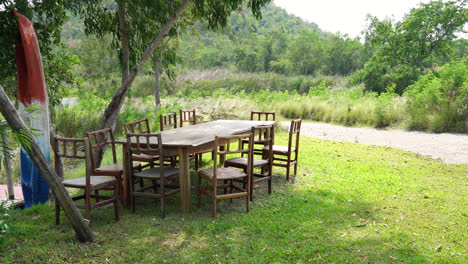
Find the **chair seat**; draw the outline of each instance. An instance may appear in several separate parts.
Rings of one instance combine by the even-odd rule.
[[[154,167],[149,169],[134,173],[134,176],[137,177],[143,178],[158,179],[161,177],[160,172],[160,167]],[[179,173],[179,169],[178,168],[168,167],[164,167],[164,177],[166,178],[175,175]]]
[[[224,164],[227,166],[239,167],[246,168],[248,163],[248,159],[245,157],[241,157],[237,158],[234,158],[226,160]],[[268,164],[269,161],[268,160],[258,159],[253,159],[253,167],[260,167]]]
[[[247,175],[243,172],[239,170],[231,168],[217,168],[216,173],[218,174],[216,175],[218,180],[224,180],[240,178],[246,177]],[[213,168],[209,168],[201,170],[198,172],[206,176],[210,179],[214,178],[213,172],[214,174],[214,172]]]
[[[98,189],[104,186],[114,183],[117,179],[115,177],[103,176],[92,176],[91,175],[90,180],[91,189]],[[80,188],[85,188],[86,186],[86,177],[82,177],[78,178],[65,180],[63,181],[63,185],[67,187]]]
[[[159,159],[159,156],[157,155],[138,154],[133,156],[133,160],[147,162],[157,160]]]
[[[95,170],[97,174],[99,173],[114,172],[118,172],[116,171],[123,172],[123,164],[121,163],[115,163],[106,165],[100,167]],[[133,169],[135,169],[141,166],[141,164],[139,163],[133,163]]]
[[[286,155],[288,152],[288,147],[286,146],[273,145],[272,148],[273,154],[282,154]],[[263,149],[263,150],[268,151],[268,146],[265,146]],[[294,152],[295,150],[295,148],[291,147],[291,152]]]
[[[209,153],[213,152],[213,149],[204,149],[206,150],[202,150],[195,153],[193,154],[200,154]]]

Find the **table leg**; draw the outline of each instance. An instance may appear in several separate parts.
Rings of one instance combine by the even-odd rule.
[[[179,167],[180,189],[180,196],[181,206],[182,212],[186,214],[190,213],[191,197],[191,186],[190,179],[189,160],[189,156],[187,148],[180,147],[178,148],[179,160]]]
[[[129,197],[130,199],[129,192],[130,188],[129,183],[130,183],[129,178],[129,165],[127,149],[127,144],[122,144],[123,158],[123,197],[120,198],[123,202],[123,206],[128,209],[129,203]]]
[[[221,154],[219,155],[220,157],[220,165],[224,164],[225,160],[225,156],[226,156],[225,154]],[[225,146],[220,146],[219,149],[220,151],[224,151],[225,150]],[[228,142],[227,144],[229,144]]]

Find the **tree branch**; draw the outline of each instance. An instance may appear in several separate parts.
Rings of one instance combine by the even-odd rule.
[[[130,73],[127,79],[121,86],[112,99],[105,111],[99,125],[100,129],[114,126],[111,121],[111,117],[115,110],[120,108],[119,107],[128,89],[143,66],[146,61],[150,56],[153,51],[160,45],[162,41],[167,35],[172,27],[177,21],[182,14],[188,7],[189,3],[193,0],[184,0],[180,6],[176,10],[164,26],[159,34],[150,44],[144,51],[142,55],[130,72]]]

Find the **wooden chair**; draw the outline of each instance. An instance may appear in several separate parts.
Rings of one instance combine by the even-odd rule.
[[[123,164],[117,162],[116,155],[114,136],[111,128],[108,128],[96,131],[87,133],[87,137],[90,148],[89,151],[90,156],[91,174],[96,175],[113,176],[118,179],[120,197],[124,197],[122,195],[123,191],[122,186]],[[95,149],[108,147],[110,145],[111,147],[113,163],[96,168],[95,164],[95,160],[94,153]],[[141,163],[135,163],[128,167],[133,169],[131,170],[141,170]]]
[[[182,110],[181,108],[180,113],[180,127],[183,127],[184,123],[189,123],[189,125],[195,125],[196,123],[196,111],[195,109],[191,110]],[[200,166],[201,168],[202,162],[202,155],[205,153],[213,153],[213,150],[211,149],[206,149],[193,154],[193,156],[191,156],[195,158],[195,170],[198,170]],[[213,156],[213,154],[212,154],[212,158]]]
[[[170,128],[177,128],[177,116],[176,112],[172,112],[174,113],[162,114],[160,116],[160,131],[162,131],[166,130]]]
[[[240,148],[241,140],[245,139],[251,142],[252,134],[246,134],[244,135],[240,135],[224,137],[218,136],[215,137],[215,143],[213,164],[213,168],[209,168],[198,171],[198,205],[200,208],[201,200],[201,194],[205,194],[213,199],[213,217],[216,217],[216,204],[218,199],[230,199],[240,197],[246,197],[246,211],[249,212],[250,188],[251,179],[252,152],[251,143],[247,149]],[[237,169],[225,167],[218,167],[218,155],[234,154],[237,153],[246,153],[248,156],[246,160],[247,169],[243,171]],[[231,149],[231,142],[236,141],[238,142],[238,149],[236,150]],[[240,180],[247,185],[245,186],[237,186],[235,180]],[[224,194],[217,194],[220,189],[224,190]],[[202,185],[202,179],[204,179],[207,185]],[[227,144],[226,151],[223,147]]]
[[[132,212],[135,213],[135,197],[144,197],[157,198],[161,199],[161,203],[162,217],[165,218],[165,200],[170,196],[180,192],[179,186],[169,185],[170,182],[177,178],[179,171],[177,168],[164,166],[163,158],[161,158],[157,167],[153,167],[148,169],[137,172],[133,171],[130,174],[130,199]],[[148,155],[152,155],[156,154],[160,157],[163,157],[163,147],[160,133],[154,134],[142,133],[144,134],[127,133],[127,138],[129,161],[132,165],[135,155],[139,155],[143,154]],[[151,180],[152,184],[135,189],[135,182],[144,182],[145,178]]]
[[[275,112],[267,112],[251,111],[251,113],[250,120],[255,121],[275,121]],[[263,149],[264,145],[260,142],[254,142],[253,151],[254,151],[254,155],[260,155],[263,153]],[[273,144],[274,142],[274,129],[272,132]],[[243,145],[247,144],[243,141]]]
[[[195,109],[191,110],[182,110],[181,108],[180,113],[180,127],[184,127],[183,126],[184,123],[188,123],[191,125],[195,125],[196,123],[196,114]]]
[[[251,116],[250,120],[254,120],[261,121],[261,120],[266,121],[275,121],[275,112],[267,112],[251,111]]]
[[[147,118],[144,119],[126,123],[124,124],[125,134],[132,133],[145,133],[150,134],[151,132],[150,131],[149,122]],[[138,155],[134,155],[133,160],[136,161],[148,163],[144,166],[142,166],[142,168],[149,167],[154,167],[154,163],[159,159],[159,155],[151,155],[142,154]]]
[[[251,131],[252,137],[252,142],[264,145],[266,149],[261,155],[261,158],[257,158],[253,157],[252,164],[252,168],[260,168],[262,172],[258,173],[252,173],[250,185],[250,199],[253,200],[253,188],[255,184],[264,181],[268,181],[268,193],[271,194],[272,190],[272,161],[273,131],[273,125],[268,126],[258,126],[252,127]],[[247,171],[248,167],[248,158],[242,157],[237,158],[233,158],[229,159],[224,162],[225,167],[234,167],[244,169],[242,170]],[[256,155],[253,151],[253,144],[251,144],[253,155]]]
[[[86,160],[86,176],[78,178],[65,180],[61,183],[66,187],[83,189],[85,193],[77,196],[71,197],[73,201],[84,199],[84,204],[77,204],[77,207],[85,209],[86,213],[86,218],[90,221],[91,211],[92,209],[114,203],[115,220],[119,221],[118,188],[118,183],[117,179],[113,177],[92,175],[89,165],[90,161],[89,156],[86,155],[89,153],[89,146],[87,141],[83,138],[68,138],[54,137],[53,142],[53,148],[55,159],[65,158],[76,159],[82,159]],[[56,224],[60,224],[60,204],[56,200]],[[113,189],[113,196],[109,196],[99,195],[99,190],[105,190]],[[58,165],[55,169],[60,176]],[[90,200],[93,198],[95,199],[95,204]]]
[[[301,119],[291,121],[289,131],[289,137],[288,146],[283,146],[273,145],[273,166],[282,167],[286,167],[286,179],[289,180],[290,172],[290,166],[294,164],[294,175],[297,175],[297,166],[298,158],[299,140],[301,124]]]
[[[177,128],[177,124],[178,124],[177,120],[177,116],[176,112],[172,112],[174,113],[162,114],[160,116],[160,131],[162,131],[172,128]],[[165,161],[168,161],[172,167],[175,167],[177,159],[177,156],[166,157]]]

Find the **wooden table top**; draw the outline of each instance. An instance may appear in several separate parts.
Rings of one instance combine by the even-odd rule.
[[[196,147],[214,141],[215,136],[225,136],[244,133],[245,132],[249,132],[252,126],[265,125],[271,125],[275,124],[275,121],[261,121],[239,120],[218,120],[210,122],[204,123],[168,130],[161,132],[163,146],[168,147]],[[125,144],[127,143],[126,139],[120,139],[115,142]]]

